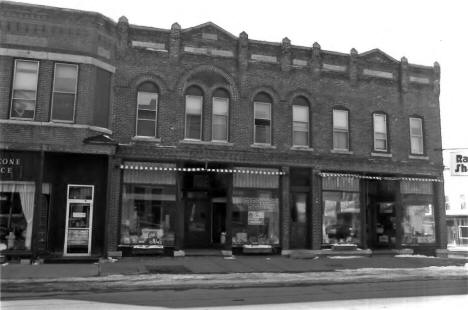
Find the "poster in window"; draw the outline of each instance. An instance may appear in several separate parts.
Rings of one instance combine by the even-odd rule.
[[[264,225],[264,220],[265,216],[264,212],[260,211],[249,211],[248,214],[248,225]]]
[[[332,200],[325,200],[324,207],[324,216],[331,217],[336,217],[336,208],[337,202]]]
[[[351,200],[352,201],[340,201],[340,212],[343,213],[359,213],[359,209],[356,206],[356,202]]]
[[[88,237],[89,237],[88,233],[88,229],[74,229],[68,231],[68,245],[88,245]]]

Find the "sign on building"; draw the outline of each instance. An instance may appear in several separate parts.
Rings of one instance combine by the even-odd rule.
[[[450,167],[451,175],[454,176],[468,176],[468,153],[466,152],[452,152],[451,155],[451,162]]]

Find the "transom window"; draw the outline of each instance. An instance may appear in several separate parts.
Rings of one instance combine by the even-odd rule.
[[[228,141],[229,115],[229,94],[225,90],[219,89],[214,92],[212,100],[213,109],[212,114],[212,141]]]
[[[260,93],[255,97],[254,102],[254,144],[271,144],[271,101],[272,103],[271,97],[264,93]]]
[[[386,115],[382,113],[374,113],[373,115],[374,131],[374,150],[379,151],[387,151],[388,149],[387,138],[387,124]]]
[[[349,150],[349,129],[348,110],[342,110],[334,109],[333,112],[333,149],[338,150]]]
[[[202,140],[202,120],[203,98],[203,93],[200,88],[193,86],[188,89],[187,90],[185,98],[186,102],[185,119],[185,139],[198,140]]]
[[[138,90],[137,99],[137,110],[136,133],[137,136],[152,137],[157,137],[157,116],[158,106],[159,88],[153,83],[149,82],[145,82],[139,86]]]
[[[37,93],[39,63],[38,61],[20,60],[16,60],[15,65],[13,82],[10,114],[10,118],[18,119],[33,120],[35,116],[35,112]]]
[[[55,121],[72,122],[74,121],[76,94],[78,70],[78,65],[70,64],[56,63],[55,65],[52,104],[51,120]]]
[[[410,135],[411,153],[414,154],[420,155],[424,154],[423,133],[422,119],[420,118],[414,117],[410,117]]]
[[[309,146],[309,109],[308,102],[304,98],[301,97],[294,99],[293,104],[293,146]],[[304,104],[300,104],[303,102],[304,100]]]

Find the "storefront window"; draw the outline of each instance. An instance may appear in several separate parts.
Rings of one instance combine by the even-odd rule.
[[[433,199],[433,184],[429,182],[411,181],[402,181],[400,187],[402,195],[403,209],[402,229],[403,233],[402,243],[411,245],[418,244],[433,243],[436,241],[435,236],[435,225]]]
[[[323,230],[322,234],[323,238],[322,242],[325,244],[344,243],[352,243],[356,244],[360,243],[360,229],[361,231],[360,208],[359,193],[331,191],[324,191],[322,195],[323,199]]]
[[[173,243],[173,238],[175,222],[175,218],[174,214],[176,197],[175,196],[175,188],[169,188],[141,185],[125,185],[124,190],[121,227],[121,244],[139,244],[160,245]]]
[[[433,208],[432,204],[405,204],[403,209],[404,211],[402,224],[403,228],[403,244],[435,243],[435,225],[434,221]]]
[[[235,189],[233,193],[232,233],[233,237],[232,242],[234,246],[247,244],[256,245],[279,245],[279,201],[277,191],[271,190]]]
[[[14,250],[30,250],[31,246],[32,229],[34,210],[35,184],[32,182],[0,182],[0,243],[4,244],[3,248]]]
[[[176,196],[174,165],[170,164],[142,162],[126,162],[123,178],[124,184],[123,188],[120,239],[121,245],[144,245],[173,246],[175,238],[175,218]]]

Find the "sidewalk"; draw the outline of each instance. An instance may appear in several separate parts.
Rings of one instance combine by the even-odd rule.
[[[206,256],[182,257],[139,257],[123,258],[114,262],[103,262],[92,264],[45,264],[33,265],[9,264],[1,267],[1,280],[40,279],[56,279],[78,277],[101,277],[113,275],[171,274],[218,274],[241,273],[294,273],[317,272],[329,272],[348,269],[354,270],[364,268],[404,268],[421,268],[433,266],[464,266],[468,260],[462,259],[434,258],[414,255],[410,256],[402,255],[398,256],[354,257],[331,256],[327,258],[307,259],[296,259],[280,256],[247,256],[225,257]]]

